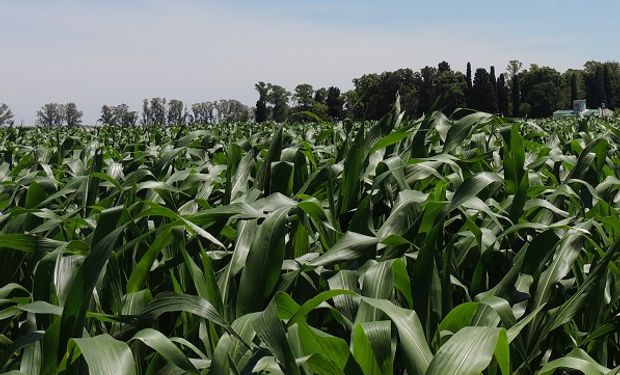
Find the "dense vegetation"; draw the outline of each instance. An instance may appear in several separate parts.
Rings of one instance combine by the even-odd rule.
[[[405,120],[397,105],[387,117],[375,123],[289,124],[278,128],[252,124],[132,127],[0,128],[0,370],[14,374],[100,374],[326,374],[503,374],[620,373],[620,272],[619,268],[620,124],[600,121],[514,122],[483,113],[472,113],[453,121],[438,111],[418,121]]]

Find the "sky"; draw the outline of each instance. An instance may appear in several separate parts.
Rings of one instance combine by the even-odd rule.
[[[474,68],[494,66],[501,73],[510,59],[519,59],[526,66],[532,63],[552,66],[561,71],[580,67],[588,60],[620,60],[618,44],[620,0],[577,0],[444,0],[440,1],[398,0],[371,1],[367,0],[220,0],[0,0],[0,103],[7,103],[14,111],[16,123],[33,123],[37,108],[46,103],[74,101],[84,113],[84,123],[95,123],[102,105],[128,104],[138,111],[143,98],[160,97],[180,99],[187,103],[233,98],[252,106],[257,100],[254,83],[264,81],[279,84],[291,90],[299,83],[311,83],[315,88],[335,85],[344,90],[353,88],[352,79],[367,73],[375,73],[407,67],[416,70],[446,60],[456,70],[464,71],[469,60]]]

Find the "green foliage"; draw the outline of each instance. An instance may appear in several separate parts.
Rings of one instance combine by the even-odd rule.
[[[479,68],[475,72],[471,94],[471,106],[476,109],[491,113],[495,113],[497,110],[497,106],[496,85],[495,76],[490,75],[485,69]]]
[[[398,101],[379,122],[293,123],[274,129],[249,123],[121,127],[10,127],[0,129],[0,371],[15,374],[352,374],[593,374],[615,374],[620,367],[620,168],[620,122],[599,119],[525,122],[478,112],[452,118],[433,111],[416,121],[406,118]],[[456,76],[445,63],[426,71],[438,80]],[[322,104],[341,96],[329,88]]]

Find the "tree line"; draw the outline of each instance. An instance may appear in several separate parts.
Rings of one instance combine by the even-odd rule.
[[[574,100],[585,99],[589,108],[598,108],[604,105],[612,111],[620,100],[620,63],[612,61],[605,62],[587,61],[582,69],[570,69],[562,73],[551,67],[533,64],[527,69],[516,59],[508,63],[505,73],[496,73],[495,67],[472,69],[471,64],[467,64],[465,73],[454,70],[445,60],[435,67],[427,66],[417,71],[407,68],[379,73],[366,74],[353,80],[354,89],[342,93],[338,87],[318,88],[306,83],[297,85],[292,92],[277,84],[258,82],[255,87],[259,97],[255,107],[251,108],[237,100],[229,99],[185,105],[181,100],[160,98],[144,99],[141,112],[133,111],[125,104],[102,106],[98,123],[105,125],[154,125],[208,123],[256,122],[315,121],[317,117],[325,121],[337,121],[347,118],[354,120],[376,120],[388,113],[398,92],[401,99],[401,106],[410,117],[418,117],[431,110],[441,110],[449,114],[460,108],[468,108],[506,116],[540,118],[549,117],[558,109],[570,109]],[[82,124],[82,113],[74,103],[47,103],[36,113],[36,124],[42,126],[76,126]],[[15,117],[8,105],[0,103],[0,125],[12,125]]]
[[[301,120],[308,117],[300,116],[310,111],[324,120],[339,120],[346,117],[355,120],[378,120],[388,113],[398,92],[401,100],[401,106],[410,117],[418,117],[431,110],[441,110],[449,114],[462,107],[506,116],[540,118],[549,117],[558,109],[572,109],[572,101],[579,99],[585,99],[589,108],[605,107],[615,110],[616,98],[620,98],[620,64],[616,62],[606,62],[588,61],[581,70],[571,69],[562,73],[551,67],[533,64],[526,70],[518,60],[512,60],[508,64],[504,73],[497,74],[494,65],[489,68],[477,68],[473,73],[471,64],[467,63],[466,74],[453,70],[445,60],[435,67],[427,66],[416,72],[408,68],[389,72],[366,74],[353,80],[354,88],[341,94],[337,87],[323,88],[314,91],[312,86],[304,83],[297,86],[292,93],[280,86],[269,83],[259,82],[255,87],[259,95],[256,105],[256,122],[270,121]]]
[[[132,111],[127,104],[111,105],[102,105],[97,123],[103,125],[115,125],[134,126],[139,124],[147,126],[154,125],[168,125],[224,123],[243,122],[253,121],[254,113],[253,109],[234,99],[224,99],[211,102],[207,101],[193,104],[189,106],[185,105],[181,100],[173,99],[168,101],[164,98],[143,99],[142,112]],[[35,124],[41,126],[75,126],[82,125],[83,112],[78,110],[74,102],[64,104],[58,103],[49,103],[44,105],[37,111]],[[14,116],[7,104],[0,104],[0,125],[14,125]]]

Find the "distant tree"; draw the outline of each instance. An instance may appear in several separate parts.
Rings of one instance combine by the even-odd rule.
[[[593,108],[599,108],[607,99],[605,89],[604,75],[602,66],[599,64],[593,69],[587,69],[586,74],[586,98],[588,107]]]
[[[607,108],[614,110],[615,106],[611,81],[610,75],[609,68],[607,64],[606,63],[603,69],[603,79]]]
[[[185,118],[185,108],[184,104],[181,100],[173,99],[169,101],[168,106],[167,122],[172,125],[175,124],[184,124],[186,119]]]
[[[230,114],[228,118],[230,122],[247,122],[251,119],[252,115],[252,110],[246,105],[234,99],[229,99],[229,106]]]
[[[209,102],[203,102],[199,103],[196,103],[191,106],[191,115],[194,123],[201,124],[206,124],[210,123],[214,121],[214,107],[213,103]]]
[[[327,97],[325,102],[327,106],[327,113],[334,121],[342,120],[344,116],[343,110],[344,100],[342,96],[339,88],[332,86],[327,91]]]
[[[143,100],[142,111],[142,117],[141,121],[142,125],[149,126],[147,125],[152,125],[151,121],[152,119],[149,102],[147,98]]]
[[[467,105],[470,106],[470,98],[472,90],[472,70],[471,63],[469,62],[467,63],[466,78],[467,90],[466,99]]]
[[[41,108],[37,113],[37,117],[36,124],[47,127],[58,126],[63,126],[65,119],[65,106],[61,104],[55,103],[48,103],[41,107]]]
[[[423,114],[429,110],[435,98],[435,92],[434,88],[438,70],[437,68],[427,66],[422,68],[420,72],[422,78],[422,82],[419,93],[419,114]]]
[[[498,103],[498,107],[499,113],[503,116],[507,116],[509,112],[509,90],[508,85],[505,79],[505,74],[500,74],[497,83]]]
[[[142,125],[152,125],[157,126],[166,125],[167,121],[167,110],[166,99],[157,97],[156,98],[146,99],[143,100],[142,121]]]
[[[125,104],[121,104],[116,106],[112,107],[113,116],[114,118],[114,122],[119,125],[128,126],[135,126],[139,117],[135,111],[130,111],[128,106]]]
[[[214,116],[212,118],[215,123],[224,123],[247,122],[250,116],[250,108],[238,101],[233,99],[223,99],[212,103]]]
[[[267,106],[269,89],[268,85],[261,81],[256,84],[255,87],[259,94],[259,98],[256,104],[255,116],[255,120],[258,124],[267,121],[269,115]]]
[[[512,116],[517,117],[521,116],[520,106],[521,108],[521,91],[519,73],[523,65],[519,60],[514,59],[509,61],[506,70],[510,78],[509,82],[509,90],[511,94],[512,110]]]
[[[314,90],[311,84],[300,84],[296,86],[294,91],[293,98],[295,100],[298,111],[310,111],[313,106],[315,101],[314,96]],[[323,99],[320,96],[319,99]]]
[[[521,93],[523,102],[528,103],[530,107],[530,116],[537,118],[552,116],[553,112],[563,107],[563,92],[568,90],[559,72],[551,67],[543,66],[531,65],[530,69],[521,73]]]
[[[324,121],[328,121],[332,120],[328,114],[328,106],[324,103],[318,102],[314,102],[311,111],[312,113]],[[308,118],[308,119],[313,121],[312,119]]]
[[[150,104],[151,122],[154,125],[166,125],[167,110],[166,109],[166,99],[157,97],[150,100]]]
[[[380,118],[382,112],[382,108],[378,108],[377,103],[379,100],[380,95],[387,94],[378,91],[378,87],[382,77],[378,74],[372,73],[370,74],[365,74],[358,78],[353,79],[353,83],[355,87],[347,96],[347,104],[353,118],[356,119],[376,119]],[[378,115],[374,114],[378,112]]]
[[[571,102],[573,102],[579,99],[578,96],[578,95],[577,75],[574,73],[573,73],[571,75]]]
[[[72,127],[81,125],[82,121],[83,112],[79,111],[75,103],[71,102],[64,105],[64,110],[66,125]]]
[[[0,103],[0,126],[8,125],[12,125],[14,116],[8,105],[3,103]]]
[[[512,91],[511,89],[512,97],[512,115],[515,117],[521,117],[521,96],[520,79],[518,73],[512,77]]]
[[[112,106],[104,105],[101,108],[101,115],[99,119],[99,122],[104,125],[110,125],[108,126],[116,125],[116,121],[115,114]]]
[[[523,64],[519,61],[517,60],[510,60],[508,65],[506,69],[511,78],[512,79],[518,75],[521,69]]]
[[[530,104],[526,103],[521,103],[519,107],[519,110],[520,116],[529,117],[531,114],[531,108]]]
[[[346,109],[350,117],[354,119],[360,119],[377,120],[381,118],[390,111],[394,103],[397,93],[400,93],[401,103],[401,108],[410,116],[418,115],[420,102],[420,89],[423,80],[420,73],[415,73],[410,69],[400,69],[393,72],[385,72],[381,74],[367,74],[353,80],[355,89],[345,95]],[[431,91],[427,94],[432,101],[432,86]],[[435,71],[435,68],[429,68]]]
[[[443,61],[438,64],[438,71],[437,71],[439,74],[447,71],[451,71],[451,68],[448,62],[444,61]]]
[[[286,121],[288,114],[288,105],[289,99],[291,95],[285,88],[279,85],[273,85],[269,84],[269,101],[273,106],[273,120],[276,122],[281,123]]]
[[[583,74],[583,80],[585,84],[586,99],[588,100],[588,105],[592,108],[597,108],[600,104],[599,102],[605,102],[608,107],[617,107],[618,98],[620,98],[620,63],[613,61],[602,62],[594,61],[589,61],[584,64]],[[607,68],[607,73],[604,72]]]
[[[492,65],[490,68],[490,79],[492,87],[492,89],[494,92],[495,97],[499,100],[499,98],[497,88],[497,78],[494,65],[493,67]],[[499,101],[497,106],[498,108],[499,106]]]
[[[319,88],[321,89],[316,90],[314,96],[314,102],[317,103],[321,103],[326,104],[326,102],[328,94],[328,89],[324,88]]]
[[[365,104],[360,101],[359,92],[355,89],[345,91],[342,95],[344,102],[344,111],[350,119],[364,119],[364,112]]]
[[[451,114],[456,109],[466,106],[467,94],[467,85],[466,78],[462,73],[453,71],[446,62],[441,64],[445,64],[439,68],[435,80],[433,90],[433,101],[438,100],[438,104],[439,108],[444,110],[446,114]]]
[[[423,113],[427,108],[421,107],[424,99],[429,107],[432,102],[434,93],[433,88],[434,76],[436,72],[436,68],[428,67],[422,71],[428,73],[427,80],[428,86],[424,87],[424,78],[420,72],[414,72],[410,69],[401,69],[391,72],[385,72],[380,75],[365,75],[366,82],[359,86],[356,83],[356,92],[360,86],[363,88],[357,96],[358,100],[365,105],[365,114],[364,119],[378,120],[384,116],[392,109],[397,93],[400,95],[401,109],[410,117],[414,117]],[[427,89],[423,96],[422,92],[423,88]]]
[[[473,82],[472,91],[472,108],[475,109],[491,113],[497,112],[497,99],[495,95],[495,87],[492,85],[489,73],[483,67],[476,70]]]

